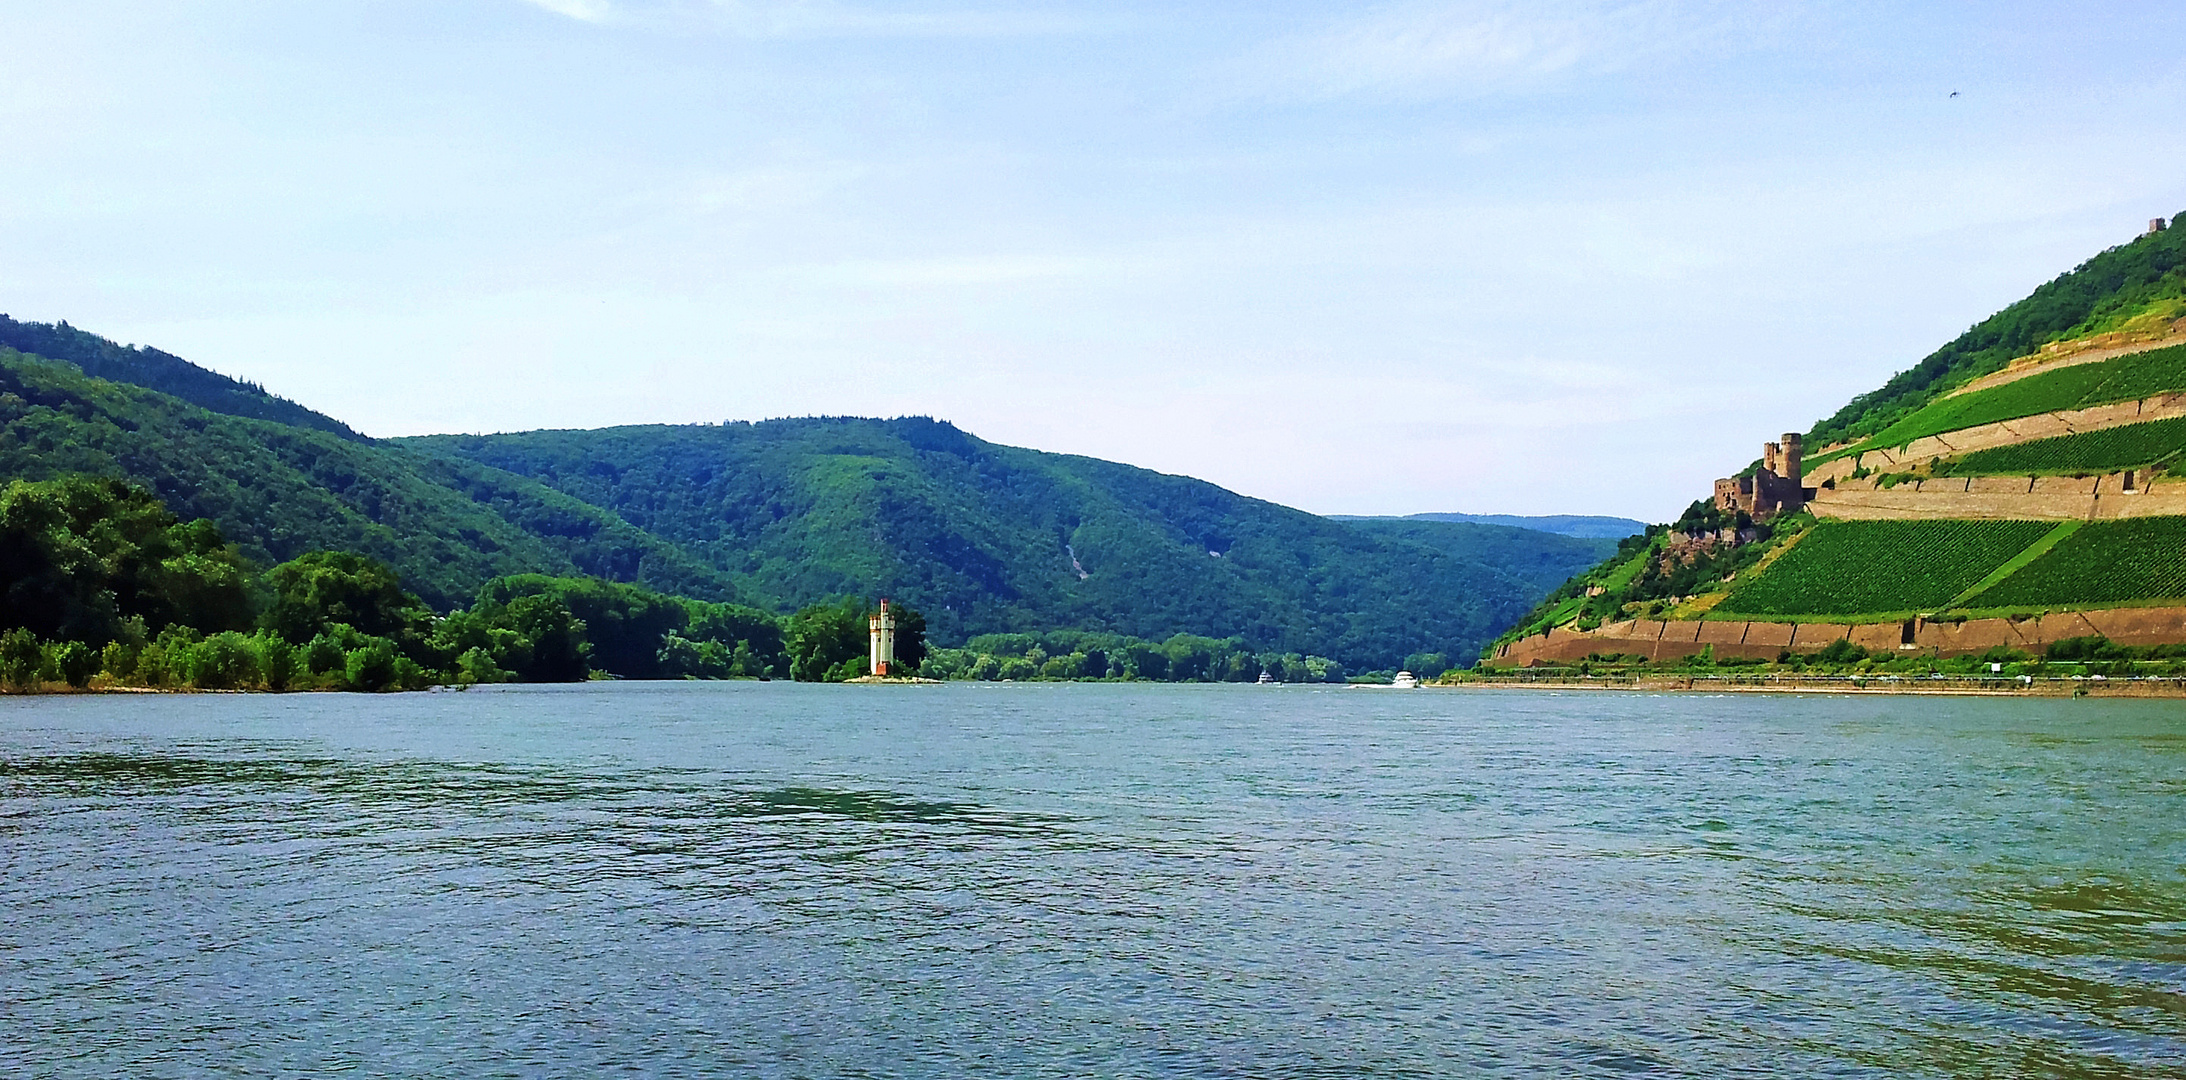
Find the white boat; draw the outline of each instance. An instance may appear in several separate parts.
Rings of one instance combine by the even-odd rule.
[[[1264,671],[1258,676],[1257,683],[1263,685],[1272,685],[1277,684],[1277,680],[1273,679],[1268,672]]]
[[[1408,671],[1398,671],[1392,681],[1391,686],[1395,688],[1415,688],[1419,685],[1419,681],[1414,674]]]

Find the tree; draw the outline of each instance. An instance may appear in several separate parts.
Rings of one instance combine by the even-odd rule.
[[[101,662],[101,653],[82,642],[71,641],[61,643],[56,647],[53,665],[68,685],[79,690],[86,687],[99,670]]]
[[[344,685],[346,689],[365,692],[380,692],[399,688],[399,657],[393,642],[385,638],[373,638],[361,646],[348,652],[344,661]]]
[[[916,674],[928,655],[928,647],[926,638],[927,624],[923,614],[909,605],[891,602],[890,609],[895,621],[894,650],[895,659],[906,673]]]
[[[264,577],[274,596],[260,623],[293,644],[305,644],[334,624],[344,624],[367,636],[407,639],[420,639],[431,618],[431,612],[418,598],[405,591],[393,569],[370,557],[348,552],[319,551],[304,555],[272,568]]]
[[[36,636],[25,628],[17,627],[0,635],[0,683],[20,689],[33,689],[39,681],[44,655]]]
[[[525,647],[510,652],[503,664],[515,672],[518,678],[527,682],[573,682],[586,680],[592,668],[588,661],[591,649],[585,623],[576,617],[559,597],[547,595],[527,595],[514,598],[505,604],[482,603],[472,610],[496,626],[514,631]]]
[[[583,624],[584,640],[589,643],[588,663],[593,667],[623,678],[647,679],[663,677],[659,654],[667,637],[683,630],[690,618],[685,602],[635,586],[596,579],[527,574],[493,579],[481,589],[478,606],[510,604],[524,597],[551,597]]]
[[[816,604],[803,609],[788,618],[785,630],[789,674],[795,680],[815,682],[841,678],[844,664],[867,654],[866,606],[861,600],[851,598],[831,604]]]
[[[155,630],[179,623],[209,630],[247,628],[253,607],[249,565],[209,522],[180,523],[152,494],[118,480],[71,476],[43,482],[16,481],[0,492],[0,626],[25,627],[45,638],[102,644],[115,638],[126,618],[139,617]]]

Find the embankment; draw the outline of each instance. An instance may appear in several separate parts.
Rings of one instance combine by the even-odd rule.
[[[1785,652],[1809,653],[1842,639],[1873,652],[1949,657],[1981,654],[2000,646],[2039,656],[2055,641],[2098,635],[2125,646],[2186,643],[2186,607],[2148,607],[2053,613],[2037,616],[1940,621],[1916,618],[1876,623],[1808,623],[1718,620],[1662,621],[1638,619],[1606,624],[1590,632],[1558,627],[1499,647],[1493,663],[1521,667],[1582,660],[1594,655],[1638,656],[1654,662],[1677,660],[1707,652],[1718,658],[1773,660]]]

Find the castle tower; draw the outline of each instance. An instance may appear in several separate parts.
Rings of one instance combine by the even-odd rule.
[[[1780,466],[1778,473],[1794,488],[1798,488],[1802,481],[1802,436],[1795,432],[1788,432],[1781,435]]]
[[[895,648],[894,636],[895,620],[889,609],[889,602],[885,598],[880,601],[879,612],[869,617],[869,671],[876,676],[887,676],[894,662]]]

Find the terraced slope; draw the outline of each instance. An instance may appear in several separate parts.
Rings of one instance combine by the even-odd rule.
[[[1984,476],[2091,475],[2146,468],[2170,462],[2186,449],[2186,416],[2026,442],[1974,452],[1944,463],[1939,473],[1956,476]]]
[[[2186,518],[2167,517],[2088,523],[2056,547],[1973,600],[1972,605],[1985,608],[2022,608],[2140,603],[2186,597]]]
[[[1844,616],[1930,612],[1941,610],[1991,572],[2055,529],[2055,523],[2016,521],[1863,521],[1820,523],[1783,556],[1734,588],[1715,610],[1726,615],[1777,616]]]
[[[1873,449],[1904,447],[1915,440],[1987,424],[2056,412],[2143,399],[2157,394],[2186,391],[2186,346],[2175,346],[2122,356],[2098,363],[2069,366],[1972,393],[1941,398],[1902,418],[1870,438],[1843,449],[1814,457],[1807,466],[1814,470],[1834,460]]]
[[[1808,446],[1817,449],[1841,442],[1862,442],[1904,420],[1948,392],[2053,343],[2119,329],[2140,320],[2173,320],[2186,311],[2186,227],[2174,227],[2107,249],[1982,322],[1869,393],[1857,397],[1806,433]]]

